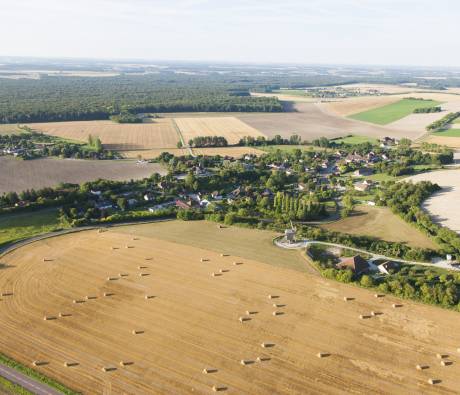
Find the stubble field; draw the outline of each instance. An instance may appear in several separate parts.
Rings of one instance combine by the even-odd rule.
[[[4,266],[0,273],[0,290],[11,294],[0,300],[1,322],[0,347],[5,353],[26,364],[39,360],[47,363],[37,369],[86,394],[114,393],[118,394],[211,393],[213,386],[228,394],[378,393],[383,394],[431,393],[455,393],[459,385],[456,351],[460,341],[460,323],[456,313],[408,302],[396,310],[390,306],[397,301],[391,297],[376,298],[367,290],[336,283],[283,267],[268,264],[244,257],[259,252],[262,241],[257,235],[251,250],[251,230],[243,230],[244,240],[241,255],[222,256],[213,249],[199,247],[207,240],[202,236],[211,235],[209,246],[215,241],[227,255],[239,247],[232,238],[240,229],[217,229],[215,224],[199,223],[186,226],[196,229],[190,236],[202,242],[193,247],[179,239],[174,242],[154,235],[181,234],[176,222],[109,229],[105,232],[88,231],[45,240],[26,246],[3,257]],[[448,354],[453,365],[442,367],[436,353]],[[358,315],[376,311],[382,314],[360,321]],[[265,249],[275,248],[263,231]],[[429,365],[427,370],[416,371],[415,364]],[[429,377],[440,381],[434,386],[427,383]],[[315,356],[319,352],[331,354],[321,358]],[[344,302],[344,296],[353,297],[352,301]],[[64,366],[65,362],[77,364],[71,367]],[[44,320],[44,316],[57,317],[52,320]],[[201,224],[207,229],[200,235]],[[238,317],[250,318],[242,323]],[[75,299],[84,303],[71,303]]]
[[[193,117],[189,118],[176,118],[175,121],[181,133],[186,144],[195,137],[202,136],[224,136],[230,145],[237,144],[241,138],[248,136],[256,138],[264,135],[256,129],[247,125],[236,117],[204,117],[202,118]]]
[[[40,123],[29,124],[28,126],[35,130],[51,135],[72,140],[87,142],[89,135],[100,138],[105,148],[110,150],[127,151],[163,148],[176,148],[179,138],[173,124],[171,119],[166,119],[160,118],[153,121],[139,124],[120,124],[110,121],[86,121],[64,122]]]

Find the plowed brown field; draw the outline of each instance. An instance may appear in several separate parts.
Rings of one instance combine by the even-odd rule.
[[[460,321],[457,313],[406,301],[401,308],[391,308],[397,300],[391,297],[375,298],[372,292],[326,280],[305,273],[244,258],[261,250],[261,257],[274,247],[267,241],[262,252],[258,231],[231,228],[218,230],[215,224],[201,223],[183,225],[194,230],[185,240],[167,241],[149,234],[149,229],[157,227],[153,234],[167,235],[181,224],[173,222],[111,229],[105,232],[88,231],[41,241],[21,248],[3,257],[0,273],[0,289],[13,295],[2,297],[0,303],[0,350],[26,364],[38,359],[49,363],[37,369],[86,394],[210,394],[215,384],[230,394],[320,394],[354,393],[367,394],[454,394],[460,386],[457,348],[460,344]],[[241,231],[244,238],[241,256],[221,256],[213,246],[213,242],[227,246],[222,252],[238,249]],[[436,353],[447,354],[453,365],[442,367]],[[382,314],[363,320],[357,317],[372,311]],[[416,363],[430,366],[426,370],[416,371]],[[211,227],[215,232],[200,232],[200,226]],[[435,385],[428,385],[428,377],[441,381]],[[317,352],[331,353],[326,358],[317,358]],[[63,362],[77,362],[77,366],[65,367]],[[204,368],[216,369],[213,373],[202,374]],[[211,249],[198,248],[208,240]],[[45,315],[58,318],[50,321],[43,320]],[[243,316],[251,319],[242,323],[237,319]],[[344,302],[344,296],[355,297],[352,301]],[[108,372],[102,371],[103,366],[116,369]],[[59,312],[72,315],[59,318]],[[73,299],[85,301],[77,304],[72,303]],[[121,367],[120,360],[131,364]],[[194,239],[200,242],[190,247]],[[201,262],[202,256],[210,261]]]

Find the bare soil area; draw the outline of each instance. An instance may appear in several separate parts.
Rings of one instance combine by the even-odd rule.
[[[443,171],[438,171],[420,174],[408,178],[406,179],[414,182],[425,181],[430,181],[437,184],[443,188],[443,190],[433,195],[424,202],[423,206],[435,221],[459,233],[460,233],[460,216],[459,212],[460,192],[460,170],[441,170]]]
[[[205,243],[207,234],[214,234],[207,248],[189,245],[186,239],[167,241],[147,234],[156,226],[163,235],[179,225],[167,223],[115,228],[105,232],[88,231],[45,240],[26,246],[3,257],[0,273],[0,289],[7,294],[0,299],[0,346],[3,352],[26,364],[36,360],[47,363],[36,369],[86,394],[114,393],[119,394],[210,394],[213,386],[227,394],[326,394],[349,393],[408,394],[412,393],[443,394],[456,393],[460,385],[457,348],[460,344],[460,326],[459,313],[405,301],[400,308],[392,308],[392,303],[402,303],[393,297],[375,298],[372,292],[262,262],[244,257],[247,253],[256,254],[260,248],[257,238],[250,250],[250,230],[244,230],[245,241],[240,255],[221,256],[212,243],[217,239],[225,254],[238,249],[238,241],[231,238],[241,229],[216,229],[200,234],[200,223],[195,223],[193,237]],[[451,365],[442,367],[436,353],[445,354]],[[370,315],[371,310],[380,313],[367,319],[359,319],[359,315]],[[427,384],[429,377],[438,380],[436,385]],[[417,363],[428,368],[416,371]],[[344,296],[355,298],[345,303]]]
[[[163,174],[165,173],[164,169],[158,164],[150,163],[139,164],[134,161],[117,161],[61,159],[47,158],[31,160],[22,160],[9,157],[0,157],[0,194],[3,193],[13,191],[19,192],[28,189],[39,189],[45,187],[52,187],[62,182],[73,183],[81,183],[89,181],[96,180],[100,178],[114,180],[120,180],[141,179],[149,176],[155,172]]]
[[[330,103],[294,103],[294,112],[276,113],[241,114],[238,118],[271,138],[278,134],[284,137],[289,137],[294,133],[309,141],[320,137],[335,138],[345,136],[349,134],[380,138],[386,136],[414,138],[420,134],[394,130],[390,128],[357,121],[337,115],[330,111],[328,107]]]

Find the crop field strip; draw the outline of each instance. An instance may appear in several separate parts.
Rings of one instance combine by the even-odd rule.
[[[384,106],[351,115],[348,118],[381,125],[386,125],[399,120],[413,113],[414,109],[437,106],[441,104],[440,102],[432,100],[423,100],[403,99],[394,103],[388,104]]]
[[[254,137],[265,136],[256,129],[246,124],[237,118],[235,117],[204,117],[200,118],[194,117],[189,118],[175,118],[175,121],[183,137],[185,143],[188,144],[189,140],[199,136],[224,136],[230,145],[237,144],[241,138],[248,136]]]
[[[179,140],[176,132],[170,119],[159,118],[152,121],[139,124],[120,124],[110,121],[86,121],[64,122],[41,123],[29,124],[28,126],[35,130],[51,135],[78,141],[87,142],[89,135],[100,138],[105,148],[114,150],[125,151],[165,148],[176,148]]]
[[[137,227],[133,226],[121,233],[114,229],[102,232],[89,231],[38,242],[11,253],[2,259],[10,266],[0,272],[0,290],[11,290],[13,294],[0,298],[0,309],[2,313],[0,345],[5,352],[24,363],[41,362],[36,369],[86,393],[101,393],[110,386],[111,391],[141,394],[164,393],[211,393],[213,388],[231,393],[301,393],[306,388],[322,393],[342,391],[408,393],[416,389],[428,393],[454,390],[458,384],[455,350],[460,324],[453,318],[456,313],[410,303],[395,310],[392,305],[402,306],[394,297],[374,298],[370,292],[239,257],[137,235]],[[453,365],[447,368],[440,365],[435,353],[448,353]],[[429,373],[415,370],[416,364],[429,364]],[[431,387],[427,381],[431,376],[442,382]],[[72,304],[74,298],[82,299],[84,303]],[[43,315],[57,317],[48,321],[43,319]],[[227,229],[219,229],[224,240]],[[378,311],[378,315],[372,317],[369,311]],[[360,321],[359,315],[372,318]],[[248,317],[242,323],[237,317]]]

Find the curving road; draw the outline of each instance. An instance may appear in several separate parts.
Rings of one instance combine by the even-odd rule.
[[[308,247],[310,245],[316,244],[339,248],[348,249],[360,253],[370,255],[373,257],[368,261],[372,262],[378,260],[387,260],[401,263],[411,265],[419,265],[424,266],[441,268],[449,270],[460,271],[460,268],[452,266],[450,262],[445,260],[441,260],[434,262],[424,262],[410,261],[398,258],[388,257],[383,255],[377,254],[361,249],[339,244],[326,242],[311,240],[302,240],[292,244],[287,244],[283,243],[276,239],[274,244],[281,248],[292,249],[299,249]]]
[[[45,384],[41,383],[18,371],[12,368],[0,364],[0,375],[11,382],[16,384],[37,395],[62,395],[62,392],[56,390],[52,388]]]

